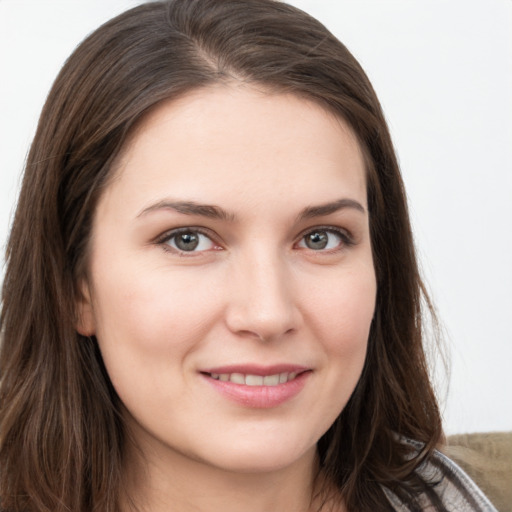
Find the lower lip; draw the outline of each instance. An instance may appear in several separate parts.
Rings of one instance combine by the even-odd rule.
[[[214,389],[230,400],[248,408],[273,408],[285,403],[300,393],[304,387],[308,378],[312,374],[309,370],[298,375],[292,380],[285,383],[274,386],[251,386],[222,381],[214,379],[207,375],[202,375]]]

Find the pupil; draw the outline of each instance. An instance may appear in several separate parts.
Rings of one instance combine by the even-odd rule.
[[[321,231],[312,233],[307,237],[306,241],[306,245],[311,249],[320,250],[318,249],[323,249],[327,246],[328,240],[327,232]]]
[[[191,233],[183,233],[178,236],[176,240],[176,245],[180,250],[187,251],[192,251],[198,246],[199,242],[199,238],[197,234]]]

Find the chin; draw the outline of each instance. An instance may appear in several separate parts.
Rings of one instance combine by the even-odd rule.
[[[297,443],[270,442],[263,446],[259,445],[247,446],[233,446],[217,454],[209,454],[210,464],[228,472],[249,474],[277,472],[293,465],[304,463],[307,467],[311,467],[316,456],[316,445],[301,449]]]

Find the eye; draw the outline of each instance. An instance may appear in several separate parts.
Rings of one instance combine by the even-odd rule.
[[[165,237],[159,243],[163,244],[178,252],[184,252],[189,253],[206,251],[218,248],[218,245],[208,236],[197,229],[183,228],[184,229],[174,230],[166,234]]]
[[[309,249],[315,251],[324,251],[335,250],[345,245],[350,245],[350,240],[348,236],[340,231],[333,229],[327,229],[317,228],[305,234],[301,239],[297,245],[300,248]]]

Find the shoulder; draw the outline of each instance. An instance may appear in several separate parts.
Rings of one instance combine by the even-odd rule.
[[[435,487],[436,492],[448,510],[459,511],[497,512],[495,508],[469,476],[454,462],[439,451],[435,451],[431,459],[418,470],[425,481],[436,482]]]
[[[418,467],[417,472],[421,479],[436,496],[448,512],[497,512],[497,510],[472,480],[457,464],[440,452],[436,450],[429,459]],[[436,510],[431,496],[425,493],[418,498],[423,511]],[[396,511],[409,510],[395,495],[385,491]],[[420,448],[421,445],[411,441],[406,441]]]

